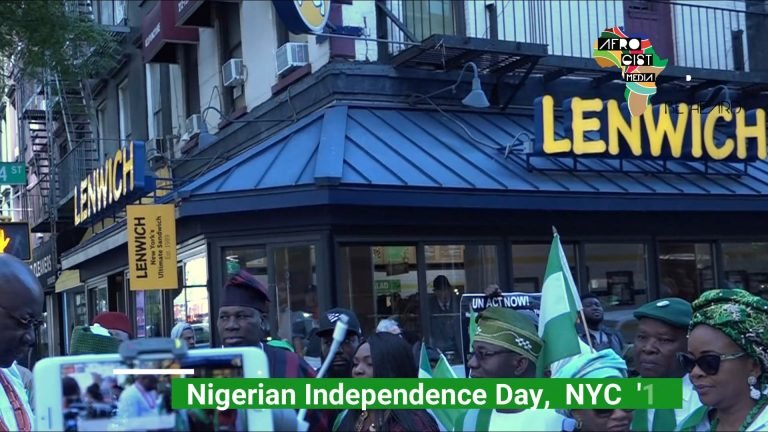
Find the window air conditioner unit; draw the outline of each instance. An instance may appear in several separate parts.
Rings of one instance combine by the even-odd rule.
[[[308,43],[293,42],[289,42],[279,48],[276,52],[277,75],[281,75],[296,68],[306,66],[309,62]]]
[[[185,126],[185,131],[188,136],[191,137],[200,133],[202,122],[202,118],[200,114],[194,114],[186,119]]]
[[[223,65],[222,68],[223,84],[227,87],[238,87],[244,83],[244,68],[242,59],[238,58],[232,58]]]
[[[148,144],[148,159],[152,162],[159,162],[168,157],[166,145],[166,140],[163,138],[152,138]]]

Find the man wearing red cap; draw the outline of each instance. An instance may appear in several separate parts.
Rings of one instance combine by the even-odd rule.
[[[217,323],[218,332],[224,347],[257,347],[262,349],[268,357],[270,378],[312,378],[316,376],[314,369],[295,353],[268,345],[262,342],[268,334],[267,318],[269,298],[266,287],[247,271],[241,271],[230,279],[224,287]],[[320,411],[307,411],[307,419],[311,431],[325,431],[329,429],[327,419]]]
[[[108,330],[111,336],[121,340],[123,342],[131,339],[132,330],[130,320],[126,314],[118,312],[103,312],[95,317],[93,324],[97,324]]]

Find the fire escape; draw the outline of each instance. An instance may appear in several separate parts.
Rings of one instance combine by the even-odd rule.
[[[73,197],[75,189],[86,175],[97,167],[100,161],[98,138],[96,134],[96,118],[91,91],[90,75],[64,77],[57,71],[49,70],[44,72],[42,82],[34,85],[34,92],[16,92],[24,108],[19,118],[20,141],[27,145],[23,154],[29,168],[29,182],[22,199],[26,219],[34,232],[49,233],[55,240],[61,228],[71,229],[74,217]],[[115,59],[114,65],[108,70],[95,71],[87,65],[81,69],[106,77],[124,60],[121,50],[115,48],[129,32],[129,28],[121,25],[110,25],[105,27],[115,44],[91,47],[72,47],[76,60],[81,63],[100,61],[106,58]],[[95,20],[91,0],[66,0],[66,13],[88,19]]]

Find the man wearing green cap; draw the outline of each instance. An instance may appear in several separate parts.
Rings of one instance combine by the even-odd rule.
[[[543,344],[531,319],[517,311],[508,308],[492,307],[480,313],[477,318],[477,328],[473,342],[473,353],[468,363],[471,378],[536,378],[536,363],[541,352]],[[455,426],[455,431],[561,431],[565,418],[553,410],[513,409],[497,409],[495,410],[470,410],[458,417]]]
[[[634,365],[641,378],[683,378],[683,408],[674,410],[657,410],[639,411],[635,413],[631,430],[640,432],[655,431],[674,431],[678,426],[688,422],[690,418],[704,414],[706,410],[699,410],[701,404],[688,375],[686,375],[677,357],[677,353],[687,351],[687,331],[692,315],[691,303],[679,298],[665,298],[643,305],[633,313],[638,320],[638,329],[634,343]]]

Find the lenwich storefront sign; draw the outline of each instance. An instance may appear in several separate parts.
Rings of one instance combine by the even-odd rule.
[[[74,215],[76,226],[93,221],[106,211],[118,207],[124,207],[126,203],[139,198],[154,189],[154,177],[147,176],[145,144],[140,141],[135,141],[116,151],[112,157],[107,159],[103,165],[86,176],[74,190]]]
[[[564,134],[556,134],[556,123],[553,97],[545,96],[535,100],[534,107],[536,142],[532,154],[546,156],[568,156],[699,161],[747,162],[767,158],[766,139],[766,112],[762,109],[747,111],[741,108],[719,105],[704,109],[699,106],[682,103],[674,105],[648,106],[642,117],[631,117],[625,103],[621,105],[616,100],[586,99],[574,98],[566,100],[563,105],[563,116]]]

